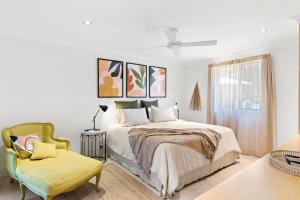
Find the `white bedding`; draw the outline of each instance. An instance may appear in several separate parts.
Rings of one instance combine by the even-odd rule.
[[[162,195],[168,194],[170,195],[174,193],[178,186],[180,177],[184,174],[195,170],[202,166],[208,165],[211,162],[201,154],[190,148],[174,144],[165,143],[160,145],[159,145],[154,154],[151,172],[156,174],[161,186],[161,191]],[[231,129],[224,127],[206,124],[178,120],[168,122],[152,123],[133,127],[153,128],[209,128],[219,132],[222,136],[213,160],[217,160],[227,153],[234,151],[240,153],[241,151],[234,134]],[[128,137],[128,132],[132,127],[126,127],[116,126],[108,129],[108,144],[110,149],[111,149],[116,153],[135,163],[138,163],[131,150]]]

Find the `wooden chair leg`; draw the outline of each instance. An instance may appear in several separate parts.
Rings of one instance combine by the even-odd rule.
[[[25,198],[26,190],[26,186],[23,184],[22,183],[20,180],[19,184],[20,182],[20,191],[21,193],[20,200],[24,200]]]
[[[47,200],[53,200],[53,197],[49,196],[48,196],[44,199]]]
[[[96,175],[96,191],[99,192],[100,190],[100,186],[99,186],[101,175],[101,171],[100,173]]]

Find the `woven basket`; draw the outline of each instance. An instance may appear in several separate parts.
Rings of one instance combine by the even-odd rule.
[[[271,165],[281,170],[295,175],[300,176],[300,167],[290,165],[286,162],[285,157],[287,155],[291,156],[295,156],[300,157],[300,152],[285,150],[277,150],[270,152],[270,154],[269,161]]]

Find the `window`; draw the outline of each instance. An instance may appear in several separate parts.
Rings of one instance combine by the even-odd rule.
[[[273,136],[275,133],[275,105],[271,56],[269,55],[262,55],[209,65],[209,94],[208,122],[214,124],[231,128],[235,133],[240,146],[243,153],[251,155],[262,156],[271,150],[273,145]]]
[[[212,85],[214,107],[214,112],[219,112],[223,111],[236,109],[237,110],[257,110],[261,109],[262,83],[262,74],[261,61],[250,61],[252,62],[247,62],[233,65],[233,64],[221,66],[212,69],[212,75],[213,81]]]

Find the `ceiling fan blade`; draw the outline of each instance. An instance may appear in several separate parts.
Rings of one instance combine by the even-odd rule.
[[[176,35],[178,31],[178,29],[176,28],[169,28],[165,31],[164,31],[167,38],[168,38],[169,42],[173,43],[176,42],[177,42]]]
[[[181,55],[181,51],[179,46],[175,46],[177,47],[173,47],[172,50],[174,55],[176,56],[180,56]]]
[[[190,42],[184,42],[180,44],[184,47],[200,46],[207,46],[216,45],[218,43],[217,40],[209,40],[211,41],[206,41]]]
[[[156,46],[150,47],[140,48],[136,50],[145,50],[158,48],[167,47],[166,45],[161,45],[163,46]]]

